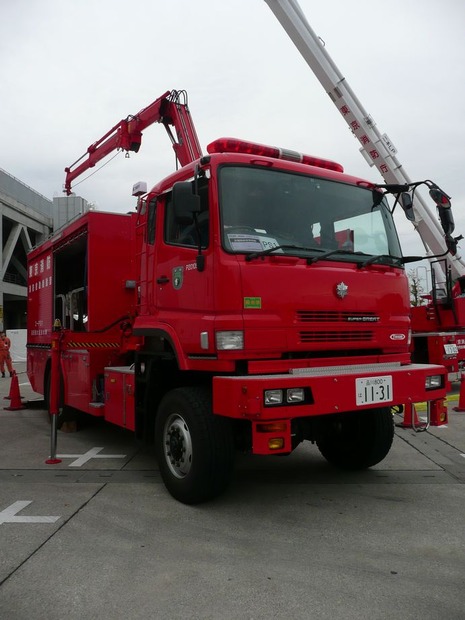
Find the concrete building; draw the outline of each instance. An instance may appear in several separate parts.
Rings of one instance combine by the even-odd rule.
[[[2,241],[2,252],[0,256],[0,330],[13,329],[25,329],[27,322],[27,255],[30,249],[36,246],[71,219],[87,210],[88,206],[84,199],[76,196],[48,199],[0,168],[0,234]]]

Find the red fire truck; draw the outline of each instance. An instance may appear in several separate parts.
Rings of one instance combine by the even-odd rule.
[[[361,179],[345,174],[340,164],[296,152],[225,137],[208,144],[206,156],[201,153],[187,105],[180,92],[171,91],[133,117],[123,120],[89,149],[82,164],[67,169],[66,189],[71,192],[71,181],[113,149],[138,150],[143,128],[153,121],[166,125],[182,167],[146,192],[136,186],[137,209],[129,214],[89,211],[65,226],[29,254],[28,373],[33,389],[49,398],[56,385],[51,385],[52,342],[58,342],[60,411],[65,415],[77,410],[134,431],[138,438],[152,440],[164,483],[173,497],[187,504],[204,501],[221,493],[230,481],[236,449],[259,455],[286,455],[305,440],[312,441],[328,461],[343,468],[358,469],[375,465],[388,454],[393,440],[392,405],[444,399],[446,379],[443,365],[412,364],[409,353],[410,333],[409,288],[399,242],[384,191]],[[62,328],[56,341],[52,327],[58,319]]]

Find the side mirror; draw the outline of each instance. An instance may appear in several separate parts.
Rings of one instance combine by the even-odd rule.
[[[455,225],[453,215],[451,209],[442,209],[438,209],[441,225],[443,230],[446,235],[451,235],[455,229]]]
[[[175,218],[177,223],[185,225],[191,224],[194,220],[194,214],[200,213],[200,197],[192,192],[192,182],[179,182],[174,184],[173,189],[173,201]]]
[[[450,209],[451,207],[450,197],[438,188],[437,187],[429,189],[429,194],[430,196],[436,204],[437,207],[441,209]]]
[[[437,206],[441,224],[446,237],[451,235],[455,229],[455,225],[451,207],[450,197],[436,186],[433,183],[429,190],[429,194]]]
[[[411,195],[407,192],[402,192],[400,196],[400,202],[406,216],[409,221],[415,221],[415,216],[413,208],[413,203]]]

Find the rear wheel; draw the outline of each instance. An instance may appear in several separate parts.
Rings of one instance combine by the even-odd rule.
[[[375,465],[384,459],[390,450],[394,435],[394,426],[392,413],[389,408],[379,408],[379,409],[354,412],[336,417],[330,416],[325,422],[325,426],[321,435],[317,441],[317,445],[322,455],[331,463],[341,468],[351,470],[364,469]]]
[[[165,395],[160,404],[157,414],[155,426],[155,445],[157,458],[163,480],[167,489],[174,498],[186,504],[195,504],[211,499],[221,493],[229,483],[232,475],[234,463],[234,448],[232,430],[228,419],[213,415],[211,405],[211,396],[208,388],[196,387],[176,388]]]

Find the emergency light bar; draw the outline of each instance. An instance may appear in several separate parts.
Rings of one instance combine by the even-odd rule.
[[[211,143],[207,147],[208,154],[219,153],[239,153],[257,155],[302,163],[339,172],[344,172],[343,166],[330,160],[322,159],[307,155],[294,151],[260,144],[231,138],[220,138]]]

